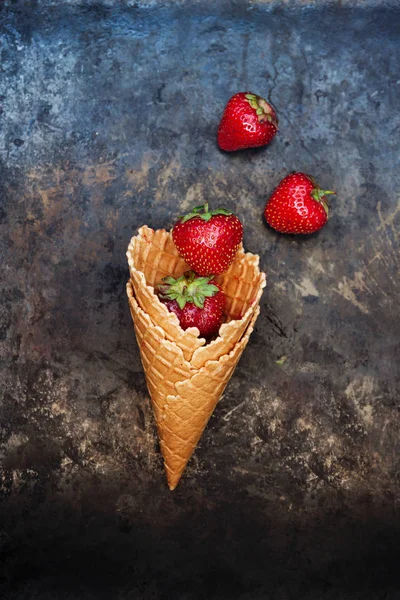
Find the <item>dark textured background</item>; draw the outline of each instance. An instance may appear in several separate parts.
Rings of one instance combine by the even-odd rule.
[[[398,600],[400,469],[399,361],[400,101],[400,14],[395,2],[164,2],[5,2],[0,9],[0,185],[1,213],[0,585],[5,599],[275,599]],[[269,278],[255,332],[176,492],[168,492],[157,444],[156,433],[125,294],[128,273],[125,254],[128,241],[140,224],[169,228],[177,215],[206,199],[233,209],[244,222],[246,249],[258,253]],[[305,238],[277,235],[262,222],[262,207],[280,178],[294,169],[312,173],[323,187],[336,189],[330,222],[319,234]],[[280,133],[267,149],[225,155],[216,148],[215,133],[225,103],[233,93],[247,89],[268,97],[280,116]],[[287,355],[283,367],[275,361]]]

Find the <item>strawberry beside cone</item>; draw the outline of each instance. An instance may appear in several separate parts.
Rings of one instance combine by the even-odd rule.
[[[228,152],[250,148],[262,147],[270,143],[275,136],[278,130],[278,119],[275,111],[271,105],[262,97],[251,92],[239,92],[230,98],[226,106],[219,125],[217,136],[217,143],[220,148]]]
[[[288,175],[278,185],[267,202],[264,209],[264,216],[267,223],[278,232],[293,234],[309,234],[318,231],[327,223],[329,210],[325,197],[336,193],[331,190],[322,190],[311,176],[297,172]]]
[[[190,270],[189,265],[181,258],[170,233],[164,230],[153,230],[144,225],[130,242],[127,253],[130,272],[130,280],[127,285],[127,293],[147,384],[152,403],[169,486],[171,490],[175,488],[203,432],[206,425],[234,370],[247,343],[259,311],[259,303],[265,283],[265,275],[258,268],[259,256],[244,252],[240,246],[229,268],[213,279],[208,278],[207,284],[218,286],[226,296],[225,322],[219,327],[218,333],[207,343],[197,327],[190,326],[185,330],[181,327],[177,314],[169,311],[164,298],[159,298],[155,292],[155,287],[166,278],[167,286],[175,285],[185,272]],[[164,287],[160,292],[165,294],[169,290]]]

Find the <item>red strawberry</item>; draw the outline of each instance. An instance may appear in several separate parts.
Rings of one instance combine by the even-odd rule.
[[[248,148],[258,147],[267,145],[273,138],[278,130],[278,120],[275,112],[271,105],[267,103],[265,99],[255,94],[248,92],[242,92],[234,95],[228,102],[226,106],[218,129],[217,140],[218,145],[222,150],[229,151],[233,151]]]
[[[180,218],[173,228],[172,235],[173,240],[180,254],[193,270],[199,274],[205,276],[212,274],[216,275],[225,271],[233,261],[243,236],[243,228],[239,218],[226,209],[209,210],[207,202],[205,205],[194,208],[192,212]]]
[[[217,333],[222,322],[226,301],[226,297],[212,277],[199,277],[193,271],[189,271],[177,279],[170,277],[164,278],[161,283],[156,286],[155,290],[161,301],[166,304],[169,311],[175,313],[179,320],[181,327],[185,330],[190,327],[197,327],[202,337],[209,338]]]
[[[324,196],[336,193],[329,190],[321,190],[312,177],[302,173],[293,173],[284,178],[273,192],[264,209],[264,215],[267,222],[274,229],[282,233],[301,234],[310,234],[322,228],[328,220],[328,207]]]

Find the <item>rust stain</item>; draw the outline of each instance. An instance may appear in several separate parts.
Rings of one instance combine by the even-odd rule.
[[[186,193],[186,197],[182,201],[180,205],[181,211],[184,212],[189,211],[192,207],[201,205],[205,202],[206,194],[203,189],[202,183],[196,183],[189,187]]]
[[[33,198],[38,195],[41,199],[43,210],[43,216],[39,221],[31,210],[29,213],[34,230],[39,233],[43,225],[48,225],[55,219],[60,218],[61,214],[65,207],[68,197],[72,196],[77,193],[77,187],[79,183],[79,172],[76,170],[65,171],[59,168],[45,167],[37,167],[27,172],[27,178],[33,182],[29,196]],[[46,186],[46,181],[51,182]]]
[[[369,313],[369,309],[364,302],[357,299],[356,294],[360,292],[362,293],[366,291],[371,292],[364,281],[364,274],[361,272],[356,272],[354,277],[352,280],[344,276],[342,280],[338,285],[338,289],[332,290],[337,293],[350,302],[364,313]]]
[[[90,187],[101,185],[108,186],[114,181],[116,177],[115,172],[115,168],[112,161],[105,163],[100,163],[96,165],[92,165],[85,168],[82,175],[82,181],[85,186]]]
[[[173,158],[169,163],[165,164],[165,165],[159,172],[157,179],[157,189],[155,195],[155,199],[160,202],[164,200],[166,192],[167,192],[170,180],[178,177],[179,172],[181,168],[181,165],[179,161]]]
[[[37,192],[41,198],[44,210],[46,214],[53,213],[51,216],[55,216],[59,213],[59,209],[60,208],[56,209],[55,204],[60,200],[59,196],[62,190],[58,187],[52,187],[45,189],[38,189]]]
[[[17,224],[10,230],[9,237],[13,245],[16,249],[23,250],[27,249],[28,243],[25,233],[25,224]]]
[[[139,169],[134,169],[130,168],[126,169],[125,173],[127,180],[128,184],[137,192],[141,192],[148,186],[149,176],[150,169],[155,165],[155,159],[151,157],[151,153],[145,153],[142,158],[141,165]],[[124,194],[125,197],[133,195],[131,190],[127,190]]]
[[[391,228],[394,233],[398,231],[395,222],[396,217],[400,212],[400,196],[397,200],[397,204],[394,210],[388,215],[384,215],[382,212],[382,203],[380,200],[377,204],[377,211],[380,224],[378,227],[378,232],[389,227]]]
[[[115,209],[108,211],[105,221],[104,225],[108,232],[109,231],[115,232],[117,229],[119,215],[118,213],[118,209],[113,208]]]

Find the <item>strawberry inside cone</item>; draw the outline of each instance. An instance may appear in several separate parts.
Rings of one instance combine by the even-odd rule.
[[[190,327],[197,327],[202,337],[208,339],[217,334],[222,323],[226,302],[226,297],[220,287],[211,276],[204,277],[196,275],[195,271],[189,271],[178,278],[166,277],[155,287],[155,291],[161,301],[165,304],[169,311],[174,313],[178,317],[181,327],[185,330]]]

